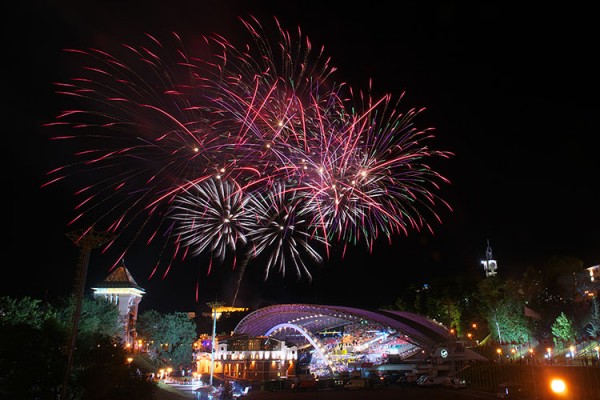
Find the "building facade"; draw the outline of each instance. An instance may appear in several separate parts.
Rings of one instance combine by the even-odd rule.
[[[281,379],[290,379],[296,376],[296,365],[298,357],[298,348],[294,345],[289,346],[283,341],[264,336],[254,337],[246,335],[225,338],[221,337],[215,343],[214,364],[213,375],[225,378],[259,382]],[[195,346],[196,352],[196,371],[200,374],[211,374],[211,354],[210,350],[211,340],[208,336],[200,339]]]
[[[136,324],[138,313],[138,307],[143,295],[145,294],[145,290],[138,285],[126,267],[123,259],[118,266],[101,282],[92,287],[94,297],[97,299],[103,299],[117,305],[119,313],[119,320],[123,327],[121,338],[123,343],[126,347],[135,345],[137,335],[136,330]]]

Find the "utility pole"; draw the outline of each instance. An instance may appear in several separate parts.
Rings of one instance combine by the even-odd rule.
[[[84,294],[88,267],[90,255],[92,249],[98,247],[112,239],[114,236],[110,234],[98,232],[94,232],[93,228],[67,233],[67,237],[72,240],[75,245],[81,248],[78,259],[78,264],[75,276],[73,295],[75,299],[76,303],[73,311],[69,335],[66,347],[67,357],[67,365],[63,383],[61,399],[67,399],[68,387],[71,371],[74,351],[76,343],[78,327]]]
[[[215,360],[215,347],[216,329],[217,311],[223,304],[219,302],[215,301],[207,304],[211,309],[213,321],[212,333],[211,354],[210,377],[209,383],[212,387],[213,383],[214,370]]]

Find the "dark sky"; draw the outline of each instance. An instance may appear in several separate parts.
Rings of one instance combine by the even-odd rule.
[[[434,127],[436,137],[430,146],[456,154],[437,169],[452,182],[439,190],[454,210],[438,209],[442,223],[432,222],[435,233],[413,231],[376,244],[371,255],[361,246],[351,249],[341,262],[338,257],[313,269],[312,283],[275,276],[263,283],[261,265],[249,265],[237,301],[252,307],[269,302],[311,302],[370,307],[392,303],[407,282],[426,282],[442,276],[482,276],[481,262],[488,238],[502,274],[516,276],[529,265],[541,267],[551,255],[577,256],[587,267],[600,263],[600,211],[598,205],[598,75],[596,22],[584,2],[538,7],[507,2],[481,3],[412,1],[355,3],[332,1],[26,1],[10,2],[4,14],[4,58],[3,65],[5,137],[10,137],[9,160],[4,166],[5,194],[10,203],[10,229],[6,229],[5,271],[0,294],[54,298],[70,293],[80,250],[66,237],[68,221],[74,216],[72,193],[63,187],[40,188],[47,170],[59,165],[62,155],[48,145],[49,132],[41,128],[62,110],[52,83],[66,78],[72,66],[66,65],[62,48],[108,47],[140,38],[144,33],[161,34],[175,31],[188,38],[216,32],[239,44],[248,40],[237,17],[253,15],[268,23],[276,16],[290,32],[299,26],[317,47],[322,45],[338,69],[335,75],[355,88],[367,89],[372,78],[374,93],[406,94],[401,106],[427,108],[417,121],[423,127]],[[234,276],[226,266],[206,275],[207,260],[199,258],[183,264],[175,263],[167,276],[150,276],[158,251],[137,246],[125,259],[126,266],[147,293],[140,307],[167,312],[195,310],[216,299],[226,302],[231,298]],[[104,278],[112,261],[95,249],[90,256],[88,286]],[[199,298],[196,302],[196,282],[200,282]]]

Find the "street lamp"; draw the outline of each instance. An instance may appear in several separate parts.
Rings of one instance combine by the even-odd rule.
[[[210,376],[209,382],[212,387],[213,384],[213,380],[215,365],[215,348],[216,328],[217,312],[218,308],[222,307],[223,304],[218,302],[212,302],[207,304],[211,307],[213,322],[211,352]]]
[[[497,348],[497,350],[496,350],[498,355],[499,361],[500,362],[501,362],[501,358],[502,350],[501,348]]]

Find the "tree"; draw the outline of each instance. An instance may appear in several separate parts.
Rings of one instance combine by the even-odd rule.
[[[67,339],[68,327],[66,320],[70,322],[69,301],[64,302],[62,309],[32,298],[15,299],[5,297],[0,299],[0,398],[21,399],[57,399],[61,395],[66,367],[64,350]],[[155,384],[135,378],[127,367],[125,352],[117,337],[106,333],[114,331],[111,316],[118,320],[118,313],[114,314],[115,305],[109,307],[89,298],[84,300],[81,324],[82,328],[78,333],[77,347],[74,355],[67,400],[91,400],[100,399],[123,400],[144,400],[151,399],[156,388]]]
[[[138,315],[136,326],[137,333],[139,338],[143,338],[147,344],[148,354],[152,359],[157,360],[162,355],[162,342],[156,339],[164,335],[161,331],[162,323],[162,315],[158,312],[154,310],[148,310]]]
[[[562,312],[556,319],[551,328],[555,343],[558,344],[559,342],[563,343],[575,340],[576,332],[574,328],[571,320]]]
[[[133,399],[144,400],[153,399],[156,388],[155,384],[137,376],[126,361],[127,354],[123,346],[115,346],[115,339],[104,335],[96,337],[95,345],[80,353],[76,365],[76,387],[80,388],[81,398],[85,400],[129,400]]]
[[[44,303],[40,300],[29,297],[25,297],[18,299],[4,296],[0,298],[0,326],[25,324],[34,328],[41,328],[46,321],[56,317],[56,310],[48,303]]]
[[[593,297],[592,299],[591,314],[589,322],[586,328],[586,331],[590,336],[598,338],[600,335],[600,303],[597,298],[598,297]]]
[[[531,337],[531,332],[528,326],[528,322],[523,311],[523,304],[521,300],[517,298],[506,297],[498,304],[497,304],[493,318],[497,328],[494,334],[498,334],[498,330],[500,332],[502,341],[506,343],[527,343]]]
[[[137,329],[139,336],[144,338],[149,344],[151,351],[149,355],[166,365],[187,367],[191,364],[193,351],[192,345],[196,338],[196,326],[194,321],[190,319],[186,313],[179,312],[163,315],[154,310],[149,310],[139,315],[137,323]]]
[[[123,327],[119,318],[119,313],[117,305],[103,299],[98,299],[91,297],[85,297],[82,302],[80,319],[78,326],[78,334],[81,338],[87,335],[101,335],[111,337],[117,337],[121,334]],[[70,323],[74,308],[76,299],[71,297],[63,301],[62,308],[59,309],[59,320]]]
[[[48,319],[40,323],[33,320],[31,324],[16,319],[14,324],[4,323],[0,329],[0,398],[19,400],[20,399],[55,399],[60,391],[66,367],[65,357],[62,351],[65,341],[65,333],[60,323],[54,319]]]
[[[523,311],[524,299],[523,292],[520,288],[520,283],[512,280],[502,281],[496,277],[488,278],[481,282],[478,288],[479,295],[482,300],[481,307],[481,312],[486,318],[492,337],[499,342],[506,343],[516,342],[519,343],[526,343],[531,337],[531,331]]]
[[[431,311],[430,316],[448,327],[455,327],[459,328],[458,334],[462,334],[461,318],[462,314],[458,301],[446,295],[440,298],[430,298],[428,307]]]
[[[384,309],[394,310],[403,311],[409,311],[409,307],[404,299],[400,297],[397,297],[393,305],[389,305],[381,307]]]

